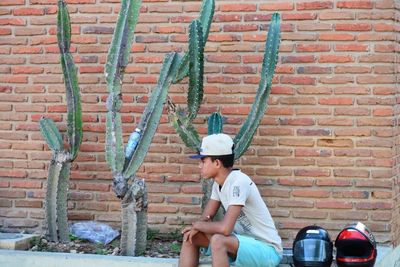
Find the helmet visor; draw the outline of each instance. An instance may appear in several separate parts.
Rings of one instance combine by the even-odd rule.
[[[317,239],[306,239],[299,241],[295,244],[294,248],[293,255],[298,261],[312,261],[323,262],[327,261],[332,257],[332,253],[330,244],[326,241]]]

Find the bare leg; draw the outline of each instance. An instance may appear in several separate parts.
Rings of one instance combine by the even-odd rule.
[[[199,248],[202,247],[208,247],[209,243],[209,240],[205,234],[201,232],[200,232],[193,236],[192,243],[188,241],[186,241],[182,242],[182,246],[179,259],[179,267],[197,267],[199,263]],[[184,236],[183,240],[186,240],[185,236]],[[188,234],[187,232],[185,235]]]
[[[211,238],[210,242],[212,253],[212,267],[229,267],[229,260],[228,256],[230,255],[231,257],[236,258],[239,245],[238,239],[234,236],[226,236],[218,234],[214,234]]]

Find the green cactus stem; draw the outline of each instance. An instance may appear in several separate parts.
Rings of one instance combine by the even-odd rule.
[[[190,24],[189,31],[189,78],[188,101],[188,120],[191,121],[195,118],[200,107],[201,102],[203,98],[203,83],[204,61],[203,57],[204,49],[203,36],[201,23],[197,20],[195,20]]]
[[[67,134],[69,146],[69,150],[65,150],[62,137],[54,122],[50,119],[42,118],[39,123],[41,132],[50,149],[53,153],[49,168],[45,203],[46,209],[46,216],[49,238],[53,241],[69,242],[69,235],[67,211],[67,200],[71,163],[77,156],[82,140],[82,121],[80,97],[79,89],[77,79],[77,70],[74,64],[71,54],[69,53],[71,37],[71,31],[69,14],[64,0],[58,0],[57,27],[57,36],[60,53],[60,58],[66,90],[67,108]]]
[[[179,110],[173,102],[168,98],[168,112],[170,120],[176,131],[180,137],[187,147],[191,148],[199,152],[200,146],[200,138],[196,130],[192,124],[188,122],[188,119],[182,115],[183,111]]]
[[[124,70],[129,61],[130,50],[132,45],[135,26],[136,26],[140,10],[141,0],[123,0],[121,3],[121,8],[118,16],[116,25],[107,58],[105,73],[108,90],[110,94],[107,100],[106,133],[106,159],[114,174],[118,175],[122,173],[124,166],[125,160],[122,133],[122,129],[121,115],[118,113],[122,105],[121,89]]]
[[[209,35],[210,28],[214,13],[215,5],[215,0],[204,0],[202,4],[202,6],[200,12],[199,20],[202,26],[203,46],[204,47]],[[184,56],[181,62],[178,70],[177,75],[174,80],[174,83],[177,83],[189,75],[189,61],[190,63],[189,54],[189,50]]]
[[[62,150],[63,150],[63,142],[62,137],[55,123],[50,119],[42,117],[39,123],[41,133],[45,140],[51,150],[58,152]]]
[[[122,135],[122,130],[121,125],[122,125],[120,113],[108,110],[106,117],[106,133],[107,131],[106,140],[106,160],[114,174],[122,173],[125,159],[124,153],[124,149]]]
[[[50,239],[55,242],[58,242],[57,227],[57,200],[58,178],[62,168],[62,164],[55,161],[55,154],[53,154],[53,158],[49,166],[47,184],[46,196],[45,207],[48,235]]]
[[[218,112],[214,112],[208,119],[208,135],[222,133],[223,125],[223,120],[221,114]]]
[[[121,4],[121,8],[117,19],[117,23],[114,32],[107,58],[105,69],[105,74],[109,92],[113,92],[115,94],[119,94],[121,90],[122,81],[124,70],[129,61],[130,50],[132,45],[135,26],[136,26],[138,18],[140,12],[141,0],[122,0]]]
[[[142,163],[150,145],[157,128],[159,120],[160,120],[164,104],[166,100],[168,90],[176,73],[180,58],[178,54],[173,52],[166,55],[163,63],[157,85],[153,92],[141,118],[138,128],[142,130],[142,134],[137,147],[132,157],[129,161],[123,173],[124,177],[130,177],[135,173]]]
[[[64,1],[60,0],[58,1],[57,28],[57,32],[58,44],[61,56],[60,60],[62,68],[66,90],[67,110],[68,110],[67,119],[67,126],[68,140],[73,160],[75,159],[79,150],[80,145],[82,141],[82,128],[81,107],[79,89],[77,79],[77,70],[74,64],[71,54],[69,53],[71,34],[70,20],[68,10]]]
[[[62,167],[59,176],[58,186],[57,203],[57,219],[59,236],[61,242],[65,243],[70,241],[69,237],[68,218],[67,214],[68,206],[67,207],[68,199],[68,193],[70,176],[71,162],[68,158],[69,154],[64,156],[66,156],[65,162],[62,163]]]
[[[272,80],[277,62],[280,42],[280,15],[274,12],[270,25],[266,42],[261,74],[261,78],[255,99],[250,112],[245,122],[242,126],[239,132],[234,138],[235,148],[235,159],[237,159],[246,151],[267,108],[269,95],[271,90]]]

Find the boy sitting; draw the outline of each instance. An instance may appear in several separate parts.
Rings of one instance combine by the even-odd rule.
[[[261,196],[255,184],[248,176],[237,169],[233,169],[234,157],[234,146],[233,141],[227,134],[214,134],[203,138],[199,154],[190,157],[200,159],[201,176],[205,179],[214,179],[211,196],[200,219],[183,229],[183,242],[179,262],[179,267],[193,267],[199,265],[199,249],[203,247],[208,248],[208,253],[212,253],[212,267],[228,267],[229,265],[247,267],[276,267],[282,259],[282,247],[281,240],[268,209]],[[222,221],[211,221],[222,204],[226,212]]]

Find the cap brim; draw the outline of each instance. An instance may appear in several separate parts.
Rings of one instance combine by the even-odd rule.
[[[197,155],[188,156],[190,157],[188,158],[195,159],[200,159],[206,157],[206,155],[197,154]]]

